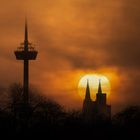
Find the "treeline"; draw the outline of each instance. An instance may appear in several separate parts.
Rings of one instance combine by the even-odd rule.
[[[79,137],[83,135],[96,137],[109,136],[116,136],[116,137],[120,135],[132,135],[134,136],[139,135],[140,127],[140,107],[138,106],[133,106],[129,107],[113,116],[111,120],[106,122],[102,120],[100,120],[87,123],[84,119],[81,111],[67,111],[57,103],[51,100],[49,100],[40,95],[37,89],[32,88],[30,91],[30,104],[27,106],[24,105],[22,100],[23,90],[22,86],[19,84],[13,84],[8,90],[9,98],[9,102],[6,107],[0,109],[0,130],[1,134],[4,134],[5,132],[10,135],[18,135],[22,134],[31,135],[35,135],[39,134],[47,136],[52,136],[52,137],[58,134],[62,136],[65,134],[72,136],[73,134],[79,136]]]

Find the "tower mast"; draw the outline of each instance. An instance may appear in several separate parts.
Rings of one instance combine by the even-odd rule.
[[[23,70],[23,100],[24,104],[28,105],[29,101],[29,61],[32,60],[36,60],[37,55],[38,53],[34,48],[30,42],[29,44],[28,37],[28,31],[27,20],[25,20],[25,32],[24,43],[21,43],[21,46],[17,48],[16,52],[15,50],[15,55],[17,60],[23,60],[24,67]]]

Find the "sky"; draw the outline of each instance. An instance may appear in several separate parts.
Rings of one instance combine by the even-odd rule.
[[[14,51],[24,39],[24,29],[25,15],[28,19],[29,33],[29,39],[36,47],[39,53],[36,61],[30,62],[30,84],[40,89],[42,94],[57,101],[67,108],[81,108],[83,100],[81,98],[78,94],[78,83],[81,77],[90,73],[103,74],[110,80],[111,86],[111,93],[107,101],[112,105],[113,112],[118,111],[127,106],[132,105],[139,105],[140,101],[140,85],[139,87],[140,79],[140,61],[139,63],[140,55],[140,1],[138,0],[52,0],[26,0],[22,1],[16,0],[9,1],[9,0],[0,1],[0,66],[0,88],[1,90],[6,87],[15,82],[22,82],[23,66],[21,61],[16,61],[14,54]],[[3,93],[0,97],[3,101]]]

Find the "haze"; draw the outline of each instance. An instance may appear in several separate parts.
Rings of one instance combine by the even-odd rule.
[[[31,63],[30,68],[30,83],[40,89],[45,96],[49,96],[63,105],[69,108],[81,107],[82,101],[77,92],[78,82],[83,75],[89,73],[96,73],[103,74],[108,77],[111,83],[112,89],[109,101],[112,105],[114,111],[119,110],[128,105],[135,104],[139,104],[140,100],[140,89],[139,85],[140,79],[140,61],[139,63],[140,55],[140,40],[139,42],[140,34],[140,0],[105,0],[107,1],[99,0],[31,0],[26,0],[22,1],[16,0],[11,1],[7,0],[1,1],[0,10],[0,57],[0,85],[1,89],[15,82],[22,82],[22,62],[16,60],[13,52],[23,40],[24,34],[24,24],[25,14],[28,18],[29,28],[29,35],[30,41],[37,45],[36,47],[39,52],[37,61]]]

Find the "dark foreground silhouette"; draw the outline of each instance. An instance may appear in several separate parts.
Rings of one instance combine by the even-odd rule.
[[[83,137],[102,138],[100,137],[109,138],[120,138],[128,136],[133,138],[135,137],[139,137],[140,127],[140,106],[133,106],[129,107],[113,116],[111,121],[105,121],[99,118],[95,121],[86,123],[80,111],[70,111],[68,112],[63,109],[60,105],[53,101],[44,99],[37,94],[34,93],[37,91],[31,90],[30,93],[31,97],[30,98],[30,104],[25,106],[22,102],[22,88],[19,84],[14,84],[10,89],[9,93],[10,95],[10,105],[5,108],[0,110],[0,129],[1,135],[10,136],[37,136],[45,136],[46,138],[53,137],[73,138],[74,137]]]

